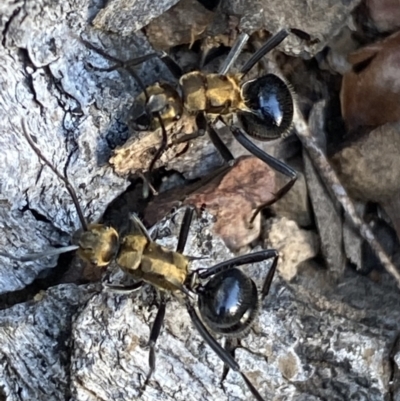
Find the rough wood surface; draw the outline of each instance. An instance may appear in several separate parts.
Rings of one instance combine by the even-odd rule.
[[[157,370],[142,397],[138,397],[140,385],[147,371],[148,351],[145,346],[156,310],[152,291],[148,287],[134,295],[119,295],[104,289],[63,285],[42,293],[33,301],[17,305],[0,313],[0,348],[2,368],[0,383],[6,400],[120,400],[188,400],[225,400],[252,399],[240,376],[230,372],[222,388],[218,385],[222,364],[193,328],[184,307],[175,299],[168,304],[166,322],[157,346]],[[365,278],[350,273],[334,291],[329,287],[322,271],[309,267],[295,284],[289,285],[276,276],[270,294],[263,303],[258,321],[248,335],[241,340],[242,347],[235,352],[237,360],[267,400],[310,400],[335,399],[387,400],[393,369],[391,352],[399,331],[399,296],[392,283],[377,285]],[[209,259],[194,262],[192,267],[207,266],[231,256],[221,240],[210,235],[211,220],[208,214],[194,221],[186,250],[193,256],[210,255]],[[158,242],[174,248],[183,209],[174,217],[165,218],[157,227]],[[260,286],[269,263],[261,263],[245,269]],[[110,278],[116,284],[122,277],[117,270]]]
[[[113,0],[108,2],[105,6],[96,16],[93,21],[93,25],[97,28],[105,31],[119,34],[125,36],[133,34],[138,31],[150,22],[150,21],[166,11],[180,0],[159,0],[141,1],[119,0]]]
[[[274,200],[274,195],[287,181],[283,175],[278,173],[259,159],[253,156],[243,156],[234,160],[231,166],[226,165],[219,173],[213,172],[209,177],[205,177],[202,184],[196,183],[190,186],[179,187],[161,194],[148,204],[144,216],[145,221],[152,226],[173,208],[182,204],[195,206],[197,210],[205,209],[213,215],[216,221],[214,226],[215,234],[220,237],[231,250],[240,250],[254,241],[260,236],[261,222],[261,213],[257,214],[250,225],[250,221],[256,209]]]
[[[115,36],[98,31],[90,25],[103,6],[103,2],[6,1],[0,4],[1,43],[0,152],[0,243],[1,249],[16,255],[67,244],[79,223],[74,207],[62,183],[38,160],[21,135],[21,117],[25,118],[30,131],[44,153],[61,171],[68,160],[68,174],[76,189],[85,214],[92,222],[100,217],[109,203],[127,187],[126,181],[116,176],[107,163],[111,150],[129,136],[126,123],[137,88],[131,76],[123,71],[98,71],[114,64],[81,43],[80,36],[112,55],[125,60],[151,51],[143,35]],[[99,285],[77,286],[73,284],[57,285],[37,294],[32,300],[15,304],[0,312],[0,399],[8,401],[35,400],[75,400],[245,400],[250,399],[249,391],[237,374],[230,372],[222,388],[218,385],[222,364],[193,328],[184,307],[177,299],[168,304],[166,323],[157,345],[157,370],[145,393],[139,398],[139,388],[148,367],[148,354],[145,346],[156,309],[153,292],[148,288],[135,295],[117,295]],[[277,274],[268,297],[262,305],[258,322],[241,343],[243,347],[236,352],[236,359],[267,400],[356,400],[383,401],[399,399],[399,293],[395,285],[384,277],[379,285],[349,271],[336,287],[321,268],[306,262],[292,283],[285,282]],[[256,17],[274,20],[270,30],[282,28],[283,14],[271,11],[271,6],[313,25],[316,19],[308,18],[315,9],[325,33],[332,32],[348,19],[348,12],[357,2],[331,1],[323,8],[312,2],[304,9],[271,2]],[[232,256],[221,240],[211,234],[211,219],[205,215],[194,222],[186,252],[194,256],[211,256],[192,264],[208,266]],[[0,258],[0,293],[11,294],[47,273],[56,260],[19,263]],[[211,171],[221,160],[201,151],[207,140],[200,138],[183,158],[181,171],[187,172],[189,178]],[[175,246],[181,211],[178,217],[168,217],[158,225],[156,237],[166,246]],[[162,64],[155,60],[137,69],[141,78],[147,85],[167,75]],[[246,269],[259,286],[267,268],[266,262]],[[323,15],[338,15],[340,24],[327,24]],[[113,284],[123,279],[117,269],[111,276]],[[242,21],[243,28],[252,22],[249,13]],[[282,247],[282,259],[292,260]]]
[[[2,3],[2,44],[0,48],[2,90],[0,94],[0,129],[1,163],[0,250],[16,255],[40,251],[53,246],[67,245],[72,234],[80,225],[70,197],[63,184],[47,167],[43,167],[22,135],[21,118],[25,118],[28,129],[43,153],[61,172],[68,161],[68,176],[75,188],[83,211],[88,220],[95,221],[101,216],[109,203],[126,188],[127,182],[114,174],[108,163],[112,146],[128,134],[125,122],[138,87],[132,77],[125,72],[102,72],[95,69],[109,67],[110,63],[94,51],[89,50],[79,41],[81,36],[99,47],[104,46],[113,56],[130,58],[150,52],[146,40],[140,33],[128,38],[111,37],[91,28],[90,22],[99,10],[101,3],[81,2],[77,5],[73,2],[10,2]],[[22,264],[0,257],[0,293],[17,290],[32,282],[40,272],[56,264],[55,258]],[[163,67],[156,59],[145,67],[138,67],[141,77],[147,85],[162,75]]]
[[[196,38],[224,34],[228,36],[234,36],[236,31],[245,32],[250,34],[260,29],[264,29],[270,32],[276,32],[283,28],[294,28],[303,33],[303,38],[292,36],[283,42],[279,48],[292,55],[305,57],[309,57],[314,55],[326,46],[327,42],[351,21],[350,12],[361,2],[357,0],[342,1],[332,0],[308,0],[301,2],[294,0],[258,0],[249,2],[245,0],[220,1],[220,6],[214,10],[214,15],[207,10],[201,12],[201,7],[193,5],[191,1],[181,1],[168,11],[152,21],[146,29],[149,34],[150,42],[158,48],[167,48],[184,43],[192,43]],[[229,42],[229,38],[220,39],[221,43]],[[190,22],[184,19],[187,15]],[[123,27],[122,32],[127,28]]]

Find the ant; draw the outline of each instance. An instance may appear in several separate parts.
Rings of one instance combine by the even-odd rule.
[[[294,106],[291,88],[277,75],[269,74],[250,80],[245,80],[245,77],[261,58],[277,46],[290,34],[285,28],[273,36],[248,60],[238,73],[227,73],[240,54],[249,37],[246,33],[240,35],[217,74],[204,73],[200,71],[194,71],[184,74],[179,66],[164,52],[159,56],[178,82],[177,88],[167,83],[157,83],[148,87],[144,86],[132,67],[158,55],[153,53],[124,62],[108,55],[88,42],[82,39],[86,46],[117,64],[113,67],[99,70],[108,71],[118,68],[126,68],[134,77],[142,88],[142,92],[136,99],[133,106],[131,119],[136,130],[162,130],[162,142],[150,163],[147,174],[151,174],[156,162],[168,146],[168,137],[166,128],[181,119],[185,113],[196,116],[197,132],[185,135],[179,139],[170,141],[172,145],[190,140],[207,132],[212,142],[228,165],[232,164],[235,158],[219,136],[213,125],[219,120],[229,127],[233,135],[241,145],[272,168],[288,177],[289,181],[276,193],[271,201],[258,207],[249,221],[251,225],[259,211],[275,202],[285,195],[295,183],[298,175],[294,169],[263,151],[247,138],[246,133],[256,139],[263,141],[278,139],[289,131],[292,125]],[[242,127],[234,125],[229,126],[223,118],[235,113]],[[148,187],[155,193],[150,183],[151,180],[140,173],[146,184],[144,193],[148,194]]]
[[[193,324],[203,339],[213,350],[224,363],[223,380],[230,368],[239,373],[256,400],[265,401],[234,358],[231,338],[244,336],[254,322],[260,307],[260,301],[268,295],[278,262],[278,252],[274,249],[268,249],[236,257],[210,267],[193,270],[189,268],[190,261],[197,258],[184,255],[184,251],[195,209],[190,207],[186,209],[182,222],[177,246],[175,250],[170,250],[154,242],[146,228],[135,214],[130,217],[128,227],[121,236],[115,228],[102,224],[88,224],[85,219],[74,188],[65,174],[61,174],[42,153],[33,140],[24,121],[22,121],[22,132],[30,146],[42,162],[52,170],[58,178],[63,181],[72,199],[81,222],[82,228],[77,244],[36,254],[29,254],[20,258],[4,253],[0,254],[19,261],[25,261],[76,250],[79,257],[84,261],[98,268],[108,267],[113,261],[136,282],[130,286],[121,286],[105,285],[110,291],[129,293],[137,290],[145,284],[150,284],[159,292],[161,301],[150,332],[149,345],[149,370],[141,389],[141,394],[149,382],[156,367],[155,345],[161,331],[165,314],[168,293],[179,296],[183,301]],[[260,293],[253,280],[237,268],[242,265],[260,262],[271,259],[271,264]],[[221,346],[212,334],[228,337],[225,347]]]

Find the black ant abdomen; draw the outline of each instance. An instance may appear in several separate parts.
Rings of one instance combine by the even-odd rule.
[[[227,336],[237,336],[245,331],[249,328],[257,315],[258,311],[258,295],[257,288],[254,282],[239,269],[235,268],[216,275],[203,287],[199,289],[198,305],[201,316],[204,322],[213,332]]]
[[[242,96],[246,106],[249,108],[249,113],[242,110],[238,112],[238,116],[246,132],[251,136],[257,139],[266,141],[280,137],[290,129],[292,123],[294,106],[293,105],[293,99],[291,91],[287,84],[279,76],[272,74],[268,74],[264,76],[244,83],[242,87]]]

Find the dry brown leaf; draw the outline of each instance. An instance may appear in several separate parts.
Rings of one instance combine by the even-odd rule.
[[[368,11],[370,17],[374,23],[375,27],[381,32],[388,32],[393,31],[400,28],[400,0],[367,0],[366,4]]]
[[[204,185],[188,194],[187,189],[169,191],[168,193],[162,194],[151,203],[146,210],[145,218],[147,222],[153,221],[155,216],[177,205],[180,199],[186,204],[190,204],[199,209],[204,207],[217,218],[213,229],[224,241],[229,248],[236,250],[246,246],[260,235],[260,219],[259,214],[251,227],[249,223],[255,209],[260,206],[273,200],[274,194],[284,185],[280,175],[259,159],[252,156],[244,156],[237,159],[232,167],[220,174]]]
[[[234,166],[229,170],[219,182],[213,181],[195,193],[189,196],[185,202],[194,205],[198,208],[205,206],[208,211],[216,217],[216,221],[214,225],[214,230],[224,241],[230,249],[239,249],[247,245],[260,235],[260,219],[259,214],[251,227],[249,222],[254,211],[257,207],[274,199],[272,194],[278,190],[275,178],[275,171],[259,159],[251,156],[246,156],[237,159]]]
[[[352,69],[343,76],[341,92],[341,101],[342,115],[350,132],[362,127],[373,127],[400,120],[400,31],[379,42],[375,43],[361,49],[349,55],[349,61],[352,65]]]

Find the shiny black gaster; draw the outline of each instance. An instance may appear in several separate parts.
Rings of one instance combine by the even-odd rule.
[[[247,134],[257,139],[266,141],[279,138],[290,129],[293,118],[293,100],[291,92],[287,84],[280,78],[273,74],[268,74],[257,79],[247,82],[243,85],[242,92],[243,98],[246,105],[252,112],[246,112],[242,111],[238,112],[238,116]]]
[[[227,336],[236,336],[245,330],[250,326],[257,314],[258,308],[258,295],[255,283],[239,269],[235,268],[216,275],[199,291],[198,306],[203,320],[212,331]]]

